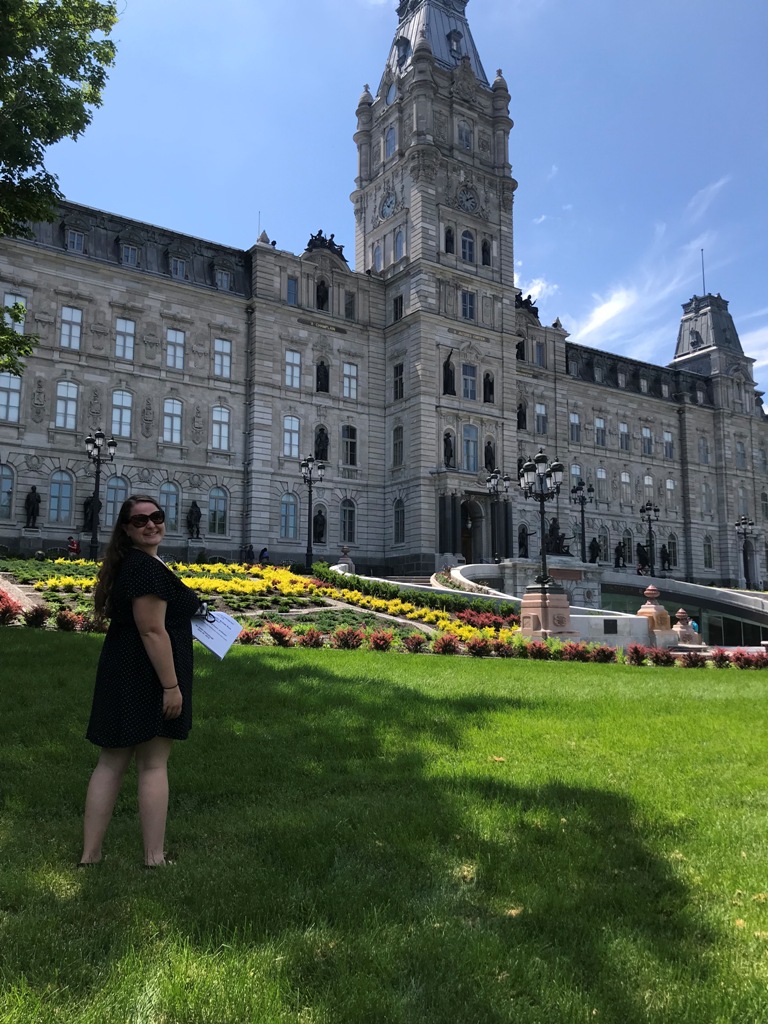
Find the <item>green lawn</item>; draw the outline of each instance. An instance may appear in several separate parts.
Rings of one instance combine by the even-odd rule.
[[[104,864],[77,872],[82,802],[95,751],[84,739],[99,636],[0,628],[0,1020],[5,1024],[284,1024],[576,1024],[764,1024],[768,1019],[768,895],[765,673],[699,671],[351,652],[234,648],[223,663],[199,653],[193,735],[172,754],[169,844],[179,862],[167,871],[143,872],[132,778],[109,832]]]

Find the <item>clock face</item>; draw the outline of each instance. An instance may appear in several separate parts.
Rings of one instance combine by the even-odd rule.
[[[386,219],[393,214],[396,206],[396,196],[392,193],[388,193],[383,200],[380,209],[381,216]]]
[[[457,195],[458,206],[463,210],[471,213],[476,211],[479,205],[477,197],[473,191],[464,185],[459,191]]]

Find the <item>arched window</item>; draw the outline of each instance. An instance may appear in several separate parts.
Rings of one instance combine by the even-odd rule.
[[[177,532],[179,527],[180,492],[178,487],[174,482],[167,481],[160,485],[159,494],[160,505],[164,509],[166,517],[165,524],[167,532]]]
[[[712,513],[713,505],[713,495],[712,488],[709,481],[703,481],[701,486],[702,496],[702,512],[707,513]]]
[[[629,530],[625,530],[623,534],[621,543],[623,551],[623,558],[626,565],[632,564],[634,560],[633,539],[632,532]]]
[[[223,488],[215,487],[210,490],[209,495],[208,509],[209,513],[209,534],[213,536],[219,536],[226,535],[228,531],[228,499],[227,494]]]
[[[445,229],[445,252],[448,254],[455,254],[455,238],[453,229],[449,227]]]
[[[112,393],[112,435],[116,437],[131,437],[132,415],[132,396],[130,392],[121,390],[117,390]]]
[[[395,544],[405,544],[405,505],[403,499],[398,499],[394,502],[393,533],[393,540]]]
[[[472,147],[472,126],[465,120],[460,120],[458,126],[458,141],[459,147],[467,151],[471,151]]]
[[[381,243],[377,243],[374,248],[373,257],[374,268],[377,272],[381,271],[383,264]]]
[[[703,542],[703,549],[704,569],[714,569],[714,555],[712,539],[709,535],[705,535]]]
[[[389,159],[394,155],[396,146],[396,132],[394,127],[390,126],[386,132],[385,139],[385,159]]]
[[[105,497],[104,524],[107,527],[112,527],[116,521],[121,507],[124,502],[128,498],[129,492],[128,482],[121,476],[112,476],[107,480]]]
[[[481,247],[481,258],[482,266],[491,267],[491,245],[489,240],[483,239]]]
[[[599,553],[599,560],[601,561],[610,562],[610,541],[608,529],[604,526],[601,526],[598,533]]]
[[[325,279],[320,278],[316,286],[316,309],[323,311],[328,311],[329,307],[329,289]]]
[[[475,240],[474,235],[470,230],[466,230],[462,233],[461,240],[461,256],[463,261],[475,263]]]
[[[518,529],[518,557],[523,558],[529,558],[529,533],[528,528],[525,524],[521,524]]]
[[[0,465],[0,520],[10,520],[12,516],[14,481],[14,477],[13,472],[8,465]]]
[[[51,477],[49,509],[48,523],[57,524],[71,525],[73,513],[73,481],[71,475],[64,471],[55,471]]]
[[[228,451],[230,444],[230,412],[229,408],[217,406],[212,409],[212,448],[221,451]]]
[[[669,561],[672,567],[677,567],[678,563],[678,544],[676,535],[672,533],[668,536],[667,545],[669,557]]]
[[[395,260],[398,261],[403,258],[404,252],[404,234],[402,230],[397,230],[395,238]]]
[[[298,500],[294,494],[284,494],[281,499],[280,506],[280,538],[286,540],[296,540],[298,536]]]
[[[340,511],[341,515],[340,520],[340,539],[342,543],[354,543],[356,539],[356,508],[354,502],[349,499],[344,499],[341,503]]]

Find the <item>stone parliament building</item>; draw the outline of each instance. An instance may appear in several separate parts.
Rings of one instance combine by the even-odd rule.
[[[116,457],[101,468],[101,540],[105,538],[124,497],[136,491],[154,496],[167,511],[167,550],[181,557],[237,558],[244,544],[269,547],[273,562],[302,561],[310,528],[316,558],[335,562],[344,544],[359,569],[391,574],[429,573],[447,563],[529,558],[533,576],[539,553],[539,510],[516,486],[519,467],[541,448],[566,466],[561,496],[547,506],[579,560],[580,511],[569,499],[579,479],[595,490],[586,512],[586,534],[596,558],[613,565],[619,549],[630,567],[647,535],[638,510],[648,501],[659,508],[655,546],[666,545],[673,576],[702,583],[759,583],[768,576],[764,538],[768,514],[768,424],[726,300],[712,293],[685,301],[673,359],[662,367],[570,343],[559,321],[542,325],[536,306],[515,287],[509,92],[503,74],[487,79],[466,18],[466,0],[402,0],[396,32],[378,89],[365,88],[356,107],[355,271],[332,235],[312,234],[302,255],[280,250],[264,233],[246,252],[67,202],[53,223],[34,225],[32,239],[0,239],[0,295],[27,308],[22,330],[40,337],[23,377],[0,374],[0,543],[15,552],[65,547],[67,535],[83,530],[83,506],[94,490],[94,465],[85,457],[84,437],[100,428],[118,442]],[[299,463],[310,453],[327,465],[323,481],[315,480],[311,524]],[[42,501],[34,527],[25,528],[25,498],[34,485]],[[487,477],[496,468],[513,480],[508,493],[488,494]],[[188,538],[187,511],[194,500],[202,511],[199,540]],[[743,515],[755,522],[750,537],[738,536],[733,523]]]

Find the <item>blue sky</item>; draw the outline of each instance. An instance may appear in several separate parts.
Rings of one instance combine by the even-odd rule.
[[[518,286],[537,297],[543,323],[559,317],[573,338],[586,344],[661,364],[672,359],[682,303],[702,290],[701,249],[705,258],[706,288],[728,299],[746,353],[756,358],[755,379],[768,390],[768,89],[768,3],[758,0],[642,0],[470,0],[466,13],[489,79],[501,67],[512,95],[511,161],[518,184],[514,216]],[[354,220],[350,197],[356,172],[355,109],[364,83],[377,87],[397,24],[394,0],[145,0],[124,0],[115,34],[119,51],[101,109],[80,141],[61,143],[49,153],[48,165],[73,201],[241,248],[251,246],[262,228],[283,248],[301,253],[310,235],[321,228],[354,252]]]

